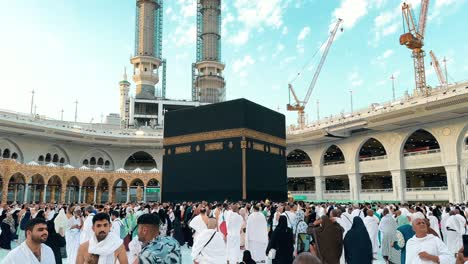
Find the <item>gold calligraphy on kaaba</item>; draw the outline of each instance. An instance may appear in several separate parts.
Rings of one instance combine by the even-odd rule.
[[[280,155],[280,149],[276,147],[270,147],[270,153],[277,154],[275,155]]]
[[[209,151],[222,150],[223,148],[223,143],[221,142],[217,142],[215,143],[209,143],[205,144],[205,151]]]
[[[265,146],[266,145],[258,143],[254,142],[253,145],[253,149],[258,151],[262,151],[263,153]]]
[[[191,146],[179,146],[181,147],[176,147],[175,150],[175,154],[177,154],[190,153],[191,151]]]

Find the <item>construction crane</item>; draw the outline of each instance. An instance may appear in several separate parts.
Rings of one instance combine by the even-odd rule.
[[[331,34],[328,39],[320,61],[310,84],[306,95],[304,100],[302,101],[299,100],[293,88],[292,84],[288,84],[289,91],[293,96],[295,103],[293,106],[291,103],[287,104],[287,111],[298,111],[298,125],[301,129],[305,127],[305,111],[304,111],[316,83],[322,67],[324,63],[328,53],[337,31],[339,27],[343,20],[342,19],[338,19],[333,30],[332,30]]]
[[[439,61],[437,59],[433,51],[431,49],[430,54],[432,61],[431,63],[435,70],[437,76],[439,80],[439,82],[441,86],[445,86],[447,83],[446,79],[440,67]]]
[[[424,61],[424,57],[425,55],[423,50],[424,42],[424,36],[426,25],[429,2],[429,0],[422,0],[421,7],[418,24],[415,23],[414,16],[410,5],[406,3],[403,3],[402,8],[402,13],[404,20],[404,34],[401,35],[399,41],[400,41],[400,45],[404,45],[408,48],[412,50],[412,55],[414,62],[414,67],[416,90],[416,94],[423,94],[428,95],[429,91],[426,85],[426,81]],[[407,28],[408,32],[405,32]]]

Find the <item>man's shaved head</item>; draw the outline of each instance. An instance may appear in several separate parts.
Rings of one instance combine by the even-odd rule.
[[[214,218],[210,218],[208,221],[208,229],[216,229],[217,225],[217,220]]]

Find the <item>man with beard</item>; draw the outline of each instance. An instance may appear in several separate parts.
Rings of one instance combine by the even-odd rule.
[[[127,264],[128,262],[125,248],[122,239],[110,232],[111,224],[109,215],[105,213],[98,213],[92,217],[92,230],[94,231],[94,235],[86,242],[80,245],[76,262],[78,264],[88,264],[93,263],[98,264],[116,263],[116,258],[120,264]]]
[[[45,220],[41,218],[36,218],[29,221],[26,226],[26,240],[8,254],[5,258],[2,263],[5,264],[24,263],[41,264],[55,264],[55,258],[53,252],[51,248],[44,244],[46,241],[48,236],[47,225]]]

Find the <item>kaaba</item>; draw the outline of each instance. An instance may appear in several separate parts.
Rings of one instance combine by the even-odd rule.
[[[231,201],[246,200],[250,201],[268,199],[276,201],[283,201],[287,200],[285,116],[279,113],[245,99],[238,99],[230,101],[191,108],[172,111],[165,113],[163,170],[162,181],[162,201],[176,202],[187,201],[222,201],[227,199]]]

